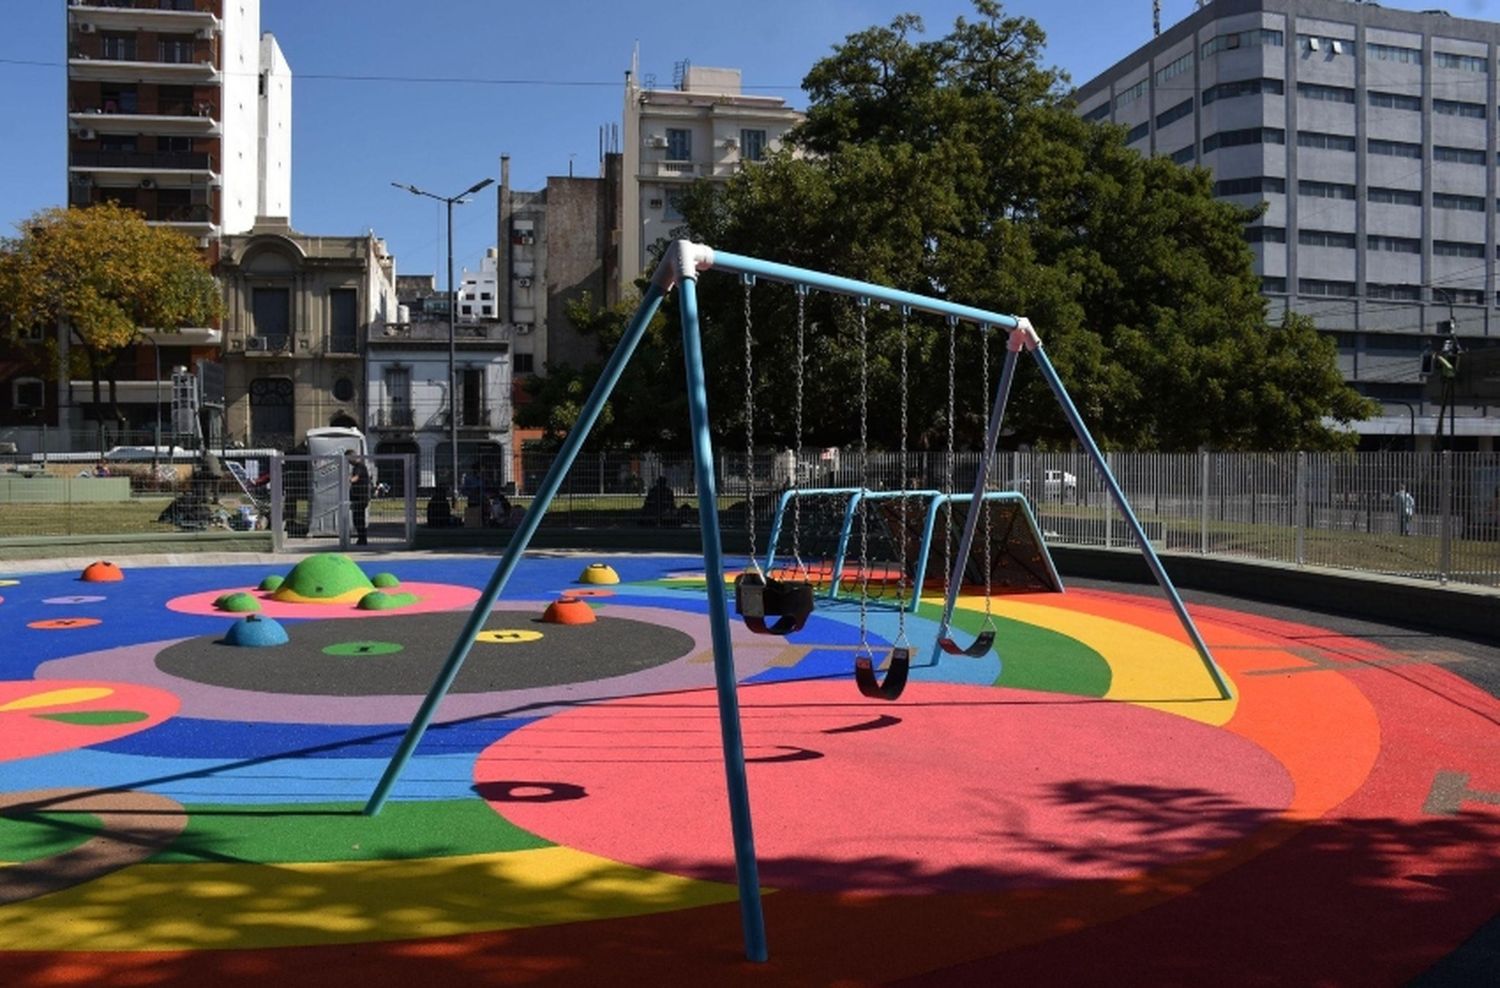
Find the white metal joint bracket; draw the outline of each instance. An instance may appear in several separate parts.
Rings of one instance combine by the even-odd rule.
[[[711,247],[683,239],[672,242],[652,278],[653,283],[659,287],[664,295],[670,292],[679,279],[696,279],[701,271],[714,266],[714,253]]]
[[[1027,317],[1018,317],[1016,326],[1010,330],[1007,342],[1007,349],[1011,351],[1018,351],[1022,349],[1035,350],[1041,347],[1041,340]]]

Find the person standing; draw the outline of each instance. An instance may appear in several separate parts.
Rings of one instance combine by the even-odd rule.
[[[1405,484],[1400,484],[1395,495],[1395,506],[1397,514],[1400,535],[1405,536],[1410,535],[1412,519],[1414,515],[1415,501],[1413,496],[1407,489]]]
[[[371,477],[363,458],[357,456],[354,450],[346,450],[346,457],[349,467],[349,500],[353,526],[356,537],[356,545],[367,545],[367,517],[368,505],[371,498]]]

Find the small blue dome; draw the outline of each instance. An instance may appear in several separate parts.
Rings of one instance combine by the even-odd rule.
[[[245,647],[271,647],[286,644],[289,640],[289,636],[281,624],[272,618],[252,614],[234,623],[226,634],[224,643],[232,646]]]

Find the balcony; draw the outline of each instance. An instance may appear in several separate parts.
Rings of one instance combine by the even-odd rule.
[[[134,171],[155,173],[165,171],[199,171],[213,175],[213,155],[203,151],[74,151],[69,167],[76,169],[88,169],[92,171]]]
[[[376,428],[388,430],[412,430],[415,426],[415,419],[413,409],[407,406],[384,406],[374,410],[372,425]]]
[[[196,42],[179,45],[147,45],[140,52],[133,43],[107,48],[94,40],[84,43],[76,43],[68,52],[68,81],[87,82],[153,82],[160,85],[187,85],[219,82],[220,76],[216,65],[217,55],[212,42]]]
[[[218,108],[212,100],[189,101],[165,100],[156,102],[140,101],[133,105],[122,106],[118,101],[101,99],[97,104],[72,103],[69,110],[69,124],[75,134],[114,133],[149,135],[176,135],[215,136],[222,132],[217,118]]]
[[[125,31],[142,30],[168,33],[201,31],[212,35],[222,32],[222,21],[210,10],[201,8],[195,0],[70,0],[69,13],[71,25],[75,30],[84,31],[82,25],[88,24],[95,30]]]

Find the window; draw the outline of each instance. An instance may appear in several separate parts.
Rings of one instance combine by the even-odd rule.
[[[387,425],[410,427],[413,423],[411,399],[411,380],[409,367],[389,366],[384,369],[384,388],[387,406],[383,416]]]
[[[1388,284],[1366,283],[1366,297],[1373,299],[1408,301],[1421,301],[1421,291],[1419,286],[1406,284]]]
[[[122,113],[133,114],[138,112],[138,90],[134,84],[105,84],[101,89],[101,108],[103,113]]]
[[[100,151],[109,152],[135,152],[138,148],[138,143],[136,135],[102,134],[98,138]]]
[[[767,148],[767,132],[763,129],[741,129],[739,141],[740,147],[740,158],[744,161],[759,161],[764,160]]]
[[[329,291],[330,321],[329,351],[339,353],[353,353],[358,351],[357,340],[358,322],[357,293],[356,289],[333,289]]]
[[[100,35],[101,58],[108,60],[125,61],[134,61],[136,57],[136,36],[132,33],[123,33],[109,32]]]
[[[1433,146],[1433,162],[1442,162],[1484,166],[1487,156],[1485,151],[1478,149],[1462,148],[1442,146]]]
[[[481,301],[489,301],[493,299],[493,296],[491,292],[481,292],[479,295]]]
[[[529,374],[534,373],[534,354],[527,352],[518,352],[513,353],[513,372],[517,374]]]
[[[1368,104],[1373,107],[1419,112],[1422,108],[1420,96],[1372,91],[1367,91],[1367,98]]]
[[[1170,158],[1175,163],[1181,165],[1187,164],[1193,162],[1196,158],[1196,145],[1190,144],[1171,154]]]
[[[1150,126],[1149,122],[1142,122],[1128,131],[1125,140],[1128,145],[1149,136]]]
[[[1146,95],[1149,84],[1148,80],[1143,80],[1116,94],[1113,104],[1116,110],[1132,103]]]
[[[1334,231],[1304,229],[1298,231],[1298,244],[1305,246],[1312,246],[1342,249],[1354,249],[1356,245],[1356,239],[1354,234]]]
[[[294,390],[292,379],[287,378],[257,378],[251,380],[249,390],[252,445],[270,447],[291,443],[295,437]]]
[[[1326,36],[1298,34],[1297,39],[1298,46],[1304,50],[1324,52],[1331,56],[1341,54],[1353,54],[1355,49],[1354,41]]]
[[[282,287],[254,287],[252,291],[252,319],[253,333],[256,338],[265,340],[265,348],[273,350],[287,349],[290,327],[290,289]]]
[[[340,402],[349,402],[355,397],[355,387],[352,381],[346,377],[341,377],[334,382],[332,390],[333,397]]]
[[[1084,121],[1095,122],[1106,119],[1110,116],[1111,108],[1111,103],[1107,100],[1082,115]]]
[[[1285,194],[1285,180],[1281,178],[1262,176],[1255,176],[1246,178],[1221,180],[1214,184],[1214,196],[1242,195],[1266,193]]]
[[[1298,195],[1304,195],[1311,199],[1355,199],[1355,187],[1335,181],[1298,181]]]
[[[1191,71],[1193,64],[1193,53],[1190,51],[1158,70],[1155,75],[1155,82],[1160,87],[1170,80],[1176,77]]]
[[[1286,279],[1283,277],[1263,277],[1261,280],[1261,292],[1266,293],[1285,294],[1287,289]]]
[[[1385,140],[1367,139],[1367,150],[1369,154],[1407,158],[1420,160],[1422,156],[1422,149],[1420,144]]]
[[[1283,80],[1270,78],[1259,78],[1226,82],[1210,87],[1203,92],[1202,101],[1205,106],[1217,100],[1260,94],[1279,95],[1285,93]]]
[[[1419,207],[1423,204],[1420,191],[1379,187],[1368,187],[1366,194],[1366,201],[1373,203],[1378,203]]]
[[[1351,282],[1317,279],[1299,279],[1297,281],[1297,290],[1299,295],[1334,297],[1354,297],[1356,290],[1356,284]]]
[[[18,410],[25,409],[42,409],[45,405],[45,386],[43,381],[36,378],[22,377],[12,380],[12,407]]]
[[[1433,208],[1464,211],[1484,212],[1485,207],[1485,201],[1482,197],[1433,192]]]
[[[663,214],[664,220],[681,221],[684,217],[681,209],[682,197],[682,191],[667,191],[665,195]]]
[[[1253,226],[1245,228],[1245,238],[1248,243],[1276,243],[1283,244],[1287,241],[1285,228],[1279,227]]]
[[[1204,152],[1208,153],[1222,147],[1229,147],[1259,144],[1285,144],[1285,131],[1279,128],[1250,128],[1245,130],[1225,131],[1210,135],[1203,140]]]
[[[1241,48],[1267,46],[1282,47],[1284,43],[1284,33],[1278,30],[1266,29],[1252,29],[1245,31],[1220,35],[1202,45],[1200,51],[1202,58],[1207,59],[1220,51],[1235,50]]]
[[[485,372],[483,368],[461,368],[459,377],[460,391],[460,425],[474,427],[487,425],[485,405]]]
[[[1157,128],[1162,128],[1178,120],[1192,115],[1194,108],[1194,100],[1190,98],[1157,115],[1155,122]]]
[[[1445,288],[1434,290],[1434,302],[1449,302],[1453,304],[1476,305],[1483,305],[1485,297],[1483,290],[1469,289],[1454,289]]]
[[[1434,240],[1432,247],[1433,256],[1464,258],[1481,258],[1485,256],[1484,246],[1480,244],[1440,240]]]
[[[1436,114],[1476,119],[1485,119],[1486,113],[1484,105],[1470,102],[1440,99],[1433,99],[1433,109]]]
[[[1373,43],[1366,43],[1367,57],[1372,60],[1387,61],[1399,63],[1418,65],[1422,64],[1421,50],[1417,49]]]
[[[473,306],[469,304],[462,304],[460,307],[460,312],[462,315],[469,316],[473,314]]]
[[[161,135],[156,138],[156,147],[159,152],[176,153],[191,153],[193,149],[193,138],[185,136],[173,136]]]
[[[690,161],[692,157],[692,130],[677,128],[668,128],[666,132],[667,146],[666,159],[670,161]]]
[[[1354,152],[1356,148],[1356,142],[1354,136],[1308,131],[1297,131],[1297,145],[1302,148],[1331,150],[1335,151]]]
[[[1355,92],[1352,88],[1306,83],[1297,83],[1297,96],[1312,100],[1351,104],[1355,103]]]
[[[194,61],[194,38],[190,35],[166,35],[160,37],[158,41],[158,61],[169,63],[186,64]]]
[[[1464,55],[1433,51],[1433,62],[1435,67],[1483,74],[1487,74],[1488,68],[1487,60],[1484,56]]]
[[[1366,236],[1366,250],[1414,254],[1421,254],[1421,243],[1419,239],[1370,234]]]

